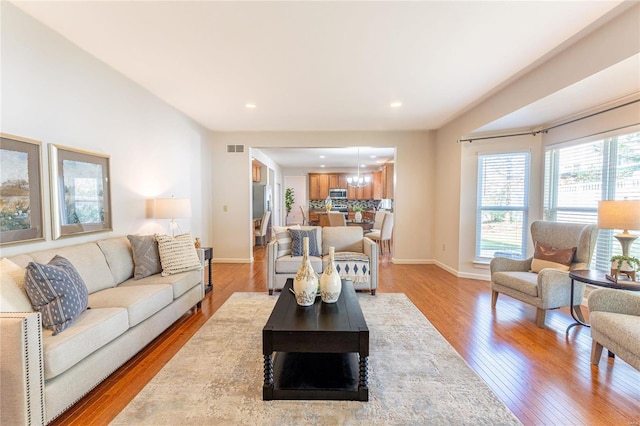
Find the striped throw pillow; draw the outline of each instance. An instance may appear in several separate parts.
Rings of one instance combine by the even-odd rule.
[[[191,234],[188,233],[172,237],[165,235],[156,234],[161,265],[162,265],[162,276],[166,276],[193,270],[198,270],[202,268],[193,241]]]
[[[276,257],[279,257],[287,255],[291,255],[292,243],[291,233],[290,235],[289,229],[300,229],[300,224],[286,227],[276,226],[272,227],[276,239],[278,243],[278,249]]]

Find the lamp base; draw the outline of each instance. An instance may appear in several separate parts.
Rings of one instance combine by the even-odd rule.
[[[622,249],[623,255],[628,257],[630,248],[633,243],[639,236],[632,234],[625,230],[625,233],[613,235],[620,242]]]

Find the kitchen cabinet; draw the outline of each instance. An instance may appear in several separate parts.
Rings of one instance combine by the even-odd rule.
[[[369,200],[373,199],[373,175],[369,173],[370,174],[361,174],[361,177],[368,177],[371,183],[363,187],[359,187],[357,188],[352,186],[348,186],[347,191],[347,198],[350,200]]]
[[[255,161],[253,161],[252,164],[252,181],[255,182],[260,182],[261,180],[261,165]]]
[[[329,193],[329,175],[327,174],[309,173],[309,200],[323,200],[327,198]]]
[[[382,177],[383,171],[377,171],[372,173],[373,177],[372,188],[372,199],[377,200],[384,198],[383,195]]]
[[[381,179],[382,181],[382,187],[383,191],[382,194],[382,198],[389,199],[394,199],[394,164],[390,163],[386,163],[383,167]]]

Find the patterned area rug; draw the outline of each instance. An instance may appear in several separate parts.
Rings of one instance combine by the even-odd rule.
[[[263,369],[262,330],[278,297],[259,293],[234,293],[230,298],[120,414],[111,424],[178,425],[229,425],[233,424],[262,425],[361,424],[504,425],[521,424],[518,420],[466,363],[404,294],[381,293],[375,297],[359,292],[358,297],[370,331],[369,384],[369,402],[337,401],[262,401]]]

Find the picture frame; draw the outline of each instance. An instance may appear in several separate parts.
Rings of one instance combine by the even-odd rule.
[[[86,151],[58,145],[49,144],[50,183],[52,214],[51,213],[53,239],[55,239],[92,233],[113,231],[110,189],[110,155]]]
[[[4,133],[0,133],[0,246],[28,243],[45,240],[43,209],[44,201],[43,194],[41,141],[34,140]]]

